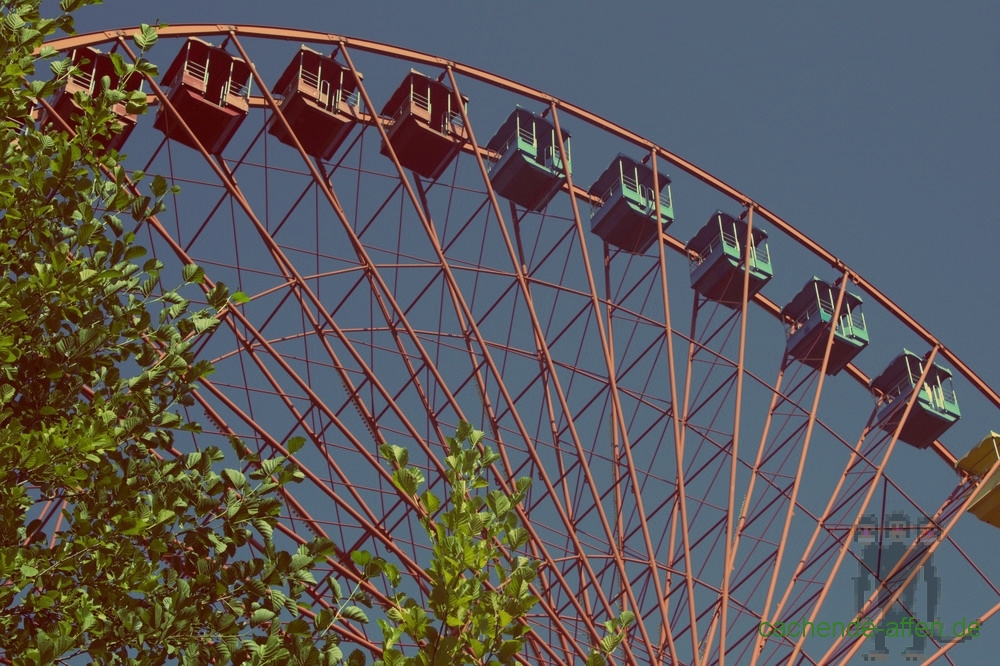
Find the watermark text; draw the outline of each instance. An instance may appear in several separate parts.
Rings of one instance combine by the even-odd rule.
[[[964,617],[951,625],[951,634],[945,634],[946,625],[943,621],[923,622],[911,617],[905,617],[897,622],[888,622],[878,625],[868,620],[858,620],[847,622],[831,622],[821,621],[813,622],[806,620],[770,623],[765,621],[758,624],[758,634],[763,637],[799,638],[804,637],[869,637],[879,633],[889,637],[903,637],[912,636],[948,639],[953,637],[970,638],[978,636],[983,624],[977,619],[968,620]]]

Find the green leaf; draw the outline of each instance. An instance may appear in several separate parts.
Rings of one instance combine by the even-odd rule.
[[[396,470],[393,474],[393,478],[398,488],[408,495],[412,496],[416,494],[424,480],[422,473],[417,469],[409,467],[404,467]]]
[[[261,580],[255,578],[247,581],[246,586],[256,597],[264,597],[268,595],[270,591],[267,585]]]
[[[404,666],[406,659],[402,653],[394,648],[385,651],[383,654],[383,662],[384,666]],[[442,666],[444,663],[442,660]]]
[[[522,646],[522,642],[519,640],[505,640],[498,651],[498,657],[502,663],[509,663],[520,650]]]
[[[347,619],[356,621],[363,624],[368,623],[368,619],[364,611],[356,606],[352,606],[348,605],[341,609],[341,616]]]
[[[258,472],[259,478],[265,478],[273,474],[275,470],[282,463],[281,459],[274,458],[272,459],[263,460],[260,464],[260,468]],[[258,476],[253,477],[258,479]]]
[[[200,266],[193,264],[188,264],[183,267],[182,274],[185,282],[197,284],[202,284],[205,275],[204,271]]]
[[[25,22],[17,13],[9,13],[4,19],[4,24],[12,31],[17,31],[25,26]]]
[[[429,513],[435,513],[441,505],[441,500],[433,493],[430,490],[426,490],[421,496],[422,503]]]
[[[487,504],[495,514],[499,515],[507,513],[511,507],[510,501],[505,494],[500,491],[492,491],[487,494]]]
[[[219,325],[220,321],[214,317],[197,314],[190,320],[192,322],[196,333],[200,334],[213,329]]]
[[[455,440],[461,442],[470,438],[475,431],[473,427],[469,422],[461,421],[456,431]]]
[[[289,622],[285,627],[285,632],[294,635],[309,636],[311,632],[309,625],[303,618],[297,618]]]
[[[291,437],[286,444],[286,448],[290,455],[295,453],[301,449],[306,442],[305,438],[301,437]]]
[[[252,521],[253,525],[264,538],[270,540],[272,537],[273,529],[270,523],[263,519],[259,519],[259,518]]]
[[[118,53],[113,52],[108,55],[116,74],[118,77],[122,77],[126,76],[128,70],[128,66],[126,63],[124,58]]]
[[[277,616],[275,612],[270,610],[261,608],[254,611],[251,616],[251,626],[259,626],[265,622],[269,622]]]
[[[329,576],[327,580],[330,588],[333,600],[337,603],[342,597],[342,589],[339,583],[335,577]]]
[[[401,579],[401,575],[398,567],[390,562],[386,562],[382,568],[382,572],[393,587],[397,587],[400,583]]]
[[[142,51],[146,51],[154,46],[158,38],[156,28],[147,24],[141,24],[139,31],[133,34],[132,38],[135,43]]]
[[[156,198],[160,198],[166,195],[169,185],[166,179],[161,175],[156,174],[149,186],[151,191]]]
[[[158,66],[150,61],[140,57],[135,63],[134,66],[136,72],[148,75],[154,78],[159,75]],[[164,27],[164,24],[160,24],[160,27]],[[176,191],[180,191],[178,187]]]
[[[516,480],[515,483],[516,494],[521,495],[527,492],[531,485],[532,481],[530,477],[521,477]]]
[[[408,452],[405,448],[388,444],[384,444],[379,447],[379,453],[396,467],[403,467],[407,465],[408,461]]]
[[[350,553],[351,560],[360,567],[365,567],[372,559],[372,555],[366,551],[357,550]]]
[[[206,296],[208,302],[214,309],[219,310],[223,309],[227,304],[229,297],[229,290],[223,283],[217,283],[214,288],[210,290]]]
[[[241,472],[234,469],[226,469],[222,471],[222,476],[227,479],[234,488],[239,489],[246,488],[248,484],[245,475]]]

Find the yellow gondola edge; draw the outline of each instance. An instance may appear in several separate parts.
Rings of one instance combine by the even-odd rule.
[[[974,476],[982,477],[988,473],[1000,459],[1000,434],[992,432],[973,448],[956,463],[956,468]],[[969,512],[981,520],[996,527],[1000,527],[1000,473],[995,473],[977,488],[975,497],[969,508]]]

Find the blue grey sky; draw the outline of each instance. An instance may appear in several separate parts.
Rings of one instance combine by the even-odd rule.
[[[166,23],[258,24],[310,29],[404,46],[491,71],[571,102],[635,132],[721,178],[794,225],[879,288],[955,352],[995,389],[1000,387],[1000,355],[996,351],[1000,314],[997,281],[1000,216],[994,200],[1000,175],[1000,5],[982,0],[957,3],[893,0],[727,2],[491,2],[421,1],[261,3],[177,0],[171,3],[109,0],[103,6],[84,10],[77,21],[80,31],[103,30],[159,20]],[[858,364],[873,377],[910,338],[878,318],[872,319],[873,345]],[[990,429],[1000,430],[997,411],[969,398],[960,433],[948,443],[959,454]],[[712,213],[706,202],[678,185],[674,190],[677,236],[685,241]],[[769,294],[780,305],[798,290],[814,268],[805,262],[769,284]],[[574,142],[575,168],[584,173],[605,167],[583,164],[586,146]],[[783,270],[780,241],[772,247],[779,272]],[[995,635],[976,644],[982,651],[998,644]],[[931,455],[925,451],[912,458],[922,466]],[[982,538],[997,538],[995,531],[981,527]],[[972,389],[959,384],[960,400]],[[957,596],[957,583],[944,593]]]

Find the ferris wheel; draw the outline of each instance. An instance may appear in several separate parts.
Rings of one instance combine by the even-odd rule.
[[[110,142],[134,169],[163,175],[183,189],[140,239],[168,267],[197,263],[209,277],[248,294],[249,301],[226,309],[223,323],[199,351],[217,367],[197,395],[204,432],[179,445],[202,446],[234,436],[261,450],[281,451],[291,436],[308,440],[293,456],[308,476],[287,498],[282,528],[291,541],[326,535],[345,553],[361,548],[394,560],[416,581],[428,553],[415,515],[384,473],[376,448],[385,441],[408,446],[413,461],[434,470],[446,437],[462,420],[481,426],[500,459],[493,470],[498,487],[526,475],[534,481],[523,506],[528,556],[542,561],[526,659],[539,664],[575,663],[600,639],[603,623],[627,609],[638,617],[618,659],[627,664],[820,663],[889,659],[889,648],[914,662],[934,656],[952,664],[990,640],[957,632],[958,616],[987,635],[1000,604],[1000,567],[990,543],[1000,518],[1000,497],[995,497],[1000,396],[891,299],[790,223],[699,167],[614,123],[517,82],[441,58],[379,43],[304,30],[183,24],[162,29],[153,54],[163,76],[144,83],[155,117],[122,117],[125,130]],[[108,52],[133,55],[117,29],[53,41],[82,65],[61,96],[46,104],[47,121],[72,123],[73,92],[91,92],[109,70]],[[863,620],[879,627],[899,610],[944,627],[918,644],[837,630]],[[351,577],[353,570],[331,559],[330,573]],[[347,640],[367,640],[345,626]]]

